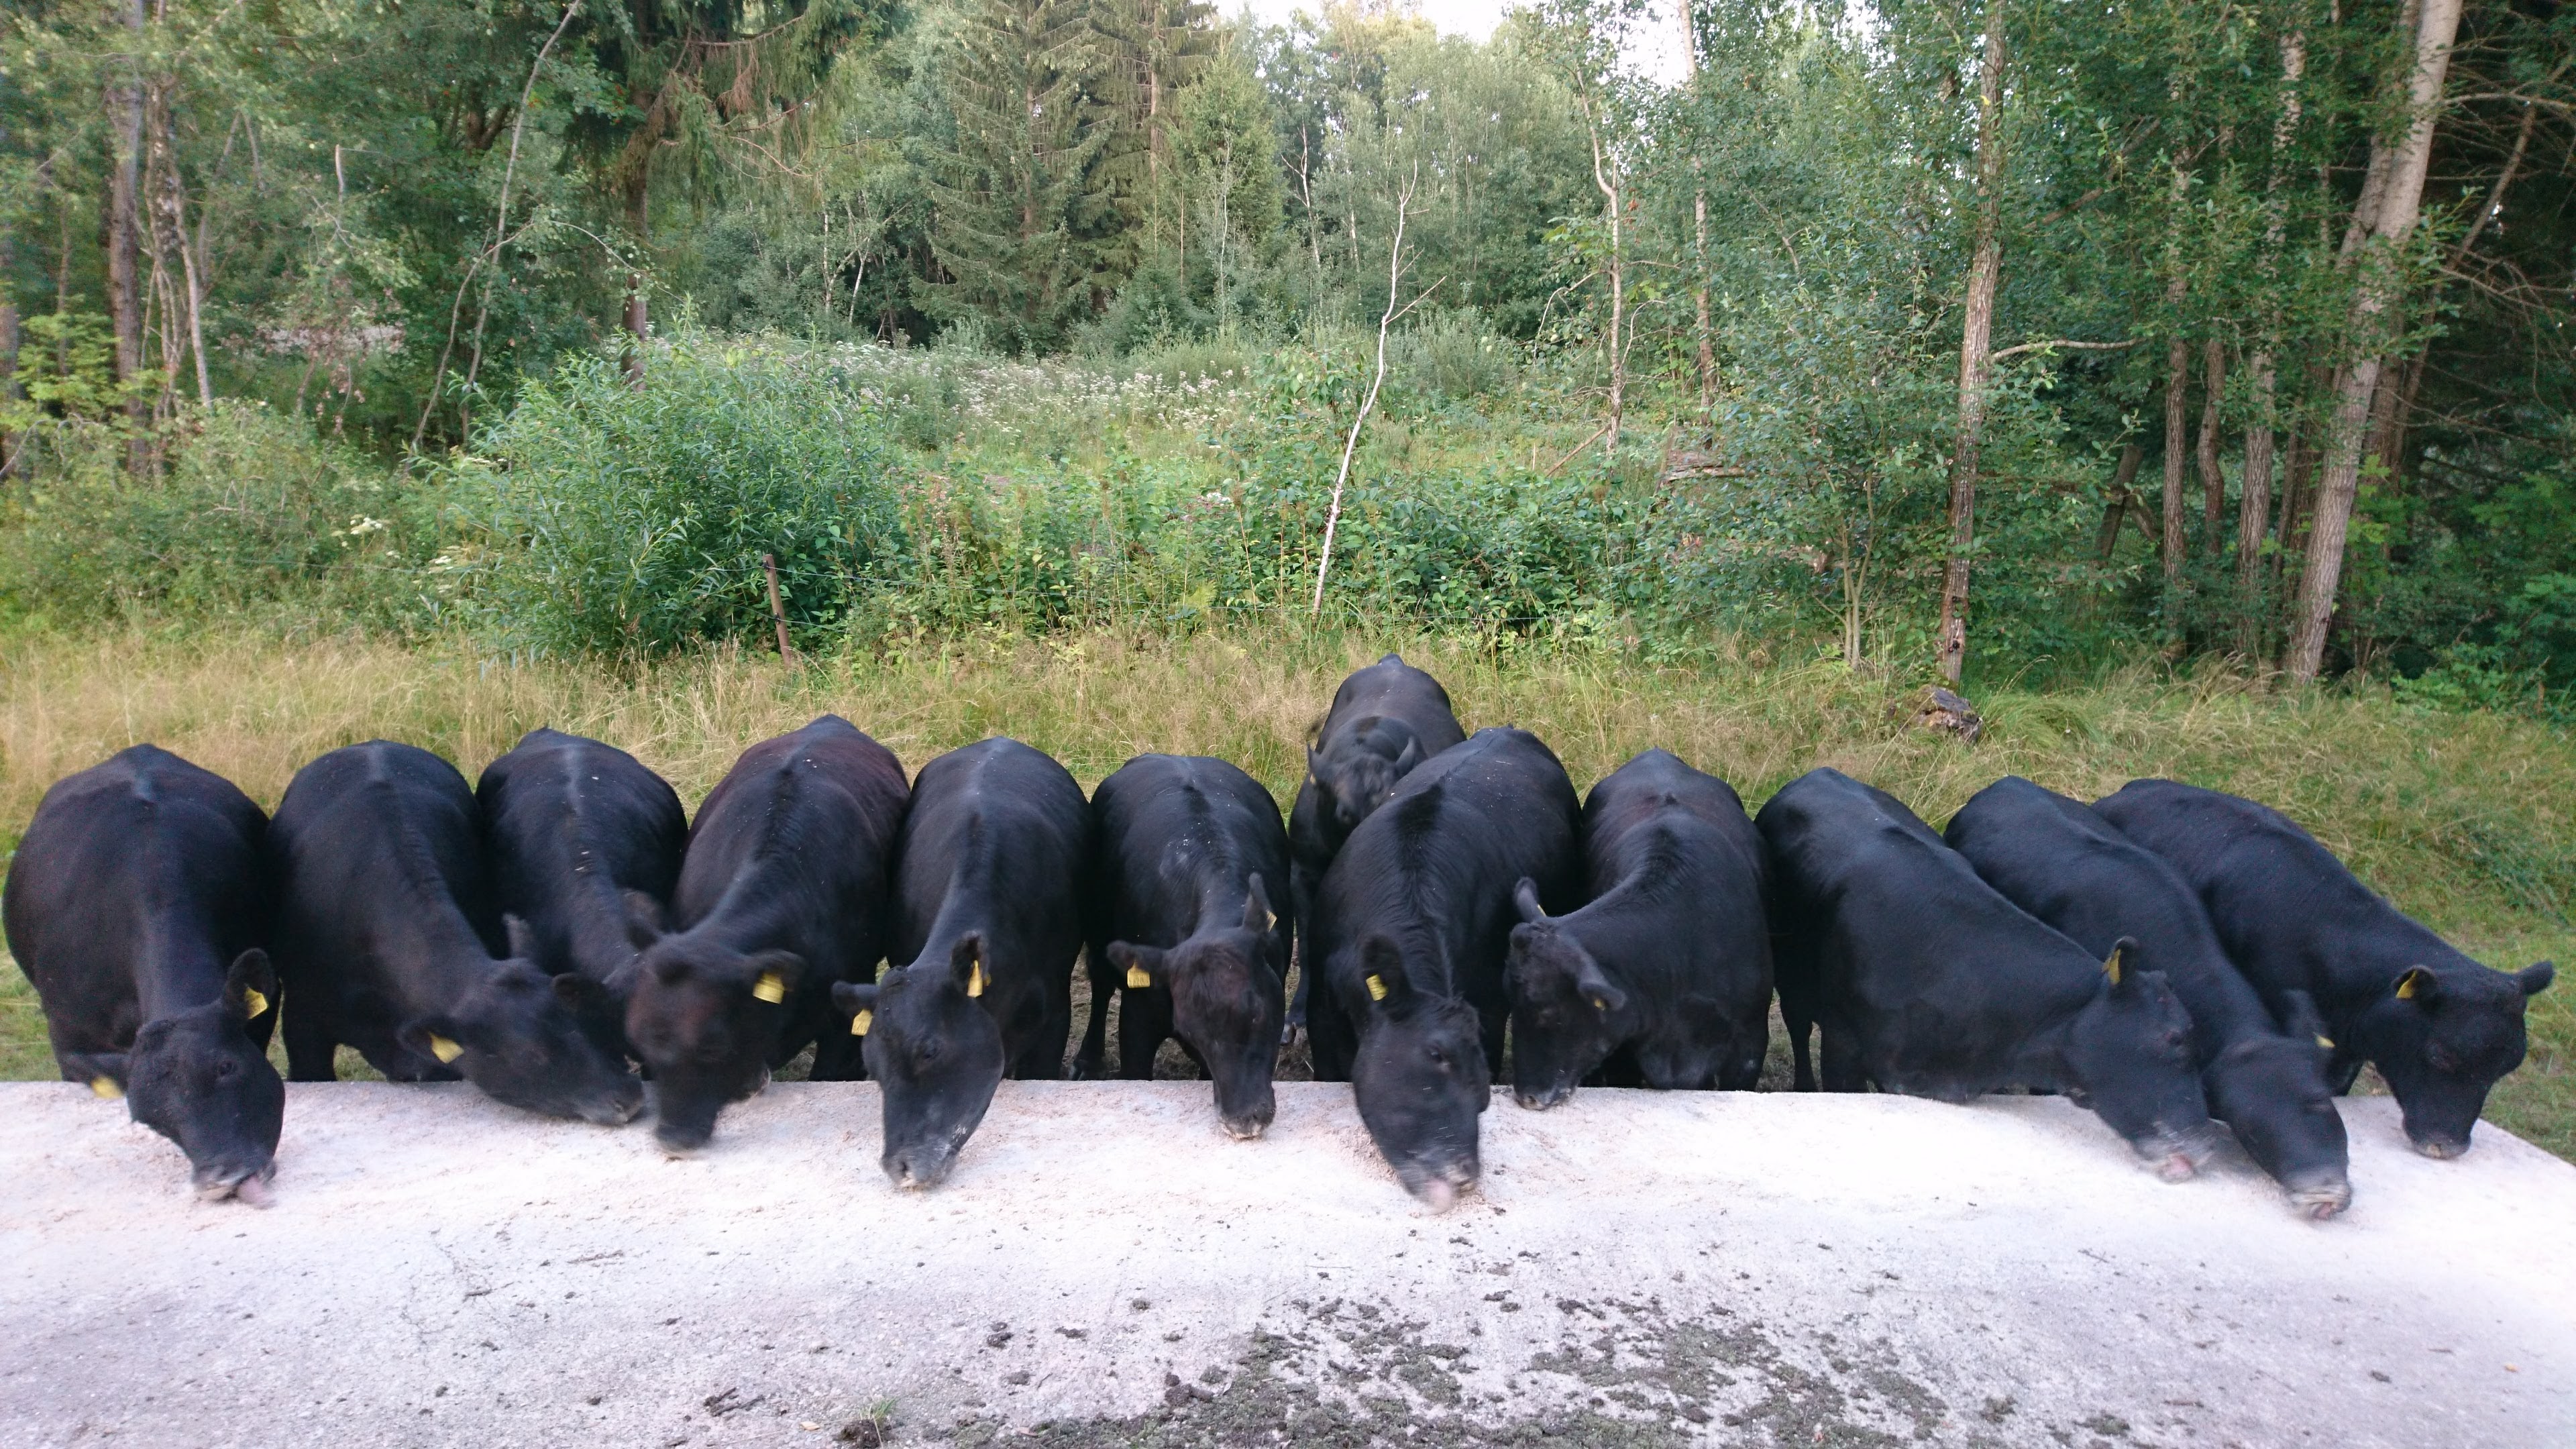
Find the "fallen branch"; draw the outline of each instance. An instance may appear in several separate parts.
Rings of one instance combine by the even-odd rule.
[[[2029,342],[1998,350],[1991,354],[1991,360],[1996,361],[2027,352],[2052,349],[2114,351],[2136,346],[2139,339],[2117,342],[2093,342],[2063,339],[2052,339]]]

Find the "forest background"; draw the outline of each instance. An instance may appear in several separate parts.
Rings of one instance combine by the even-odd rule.
[[[46,782],[133,738],[160,737],[273,800],[302,752],[385,732],[437,745],[470,769],[536,722],[602,729],[701,789],[754,725],[866,702],[907,759],[1002,728],[1057,751],[1091,782],[1135,748],[1223,748],[1292,789],[1295,731],[1348,663],[1395,642],[1540,723],[1587,780],[1644,743],[1679,743],[1759,798],[1820,757],[1871,766],[1933,819],[2007,767],[2075,791],[2164,770],[2283,803],[2407,906],[2508,965],[2568,945],[2576,864],[2576,458],[2569,449],[2576,370],[2576,18],[2541,0],[1691,0],[1682,15],[1624,0],[1540,0],[1479,41],[1440,35],[1402,8],[1335,6],[1276,26],[1180,0],[19,0],[0,19],[0,841],[12,841]],[[2515,1125],[2576,1151],[2576,1016],[2544,1003]],[[1914,742],[1888,710],[1926,682],[1961,687],[1989,718],[1984,743]],[[1162,714],[1214,719],[1254,696],[1279,735],[1101,719],[1104,660]],[[1671,76],[1629,62],[1649,38],[1688,58]],[[661,688],[690,702],[638,724]]]

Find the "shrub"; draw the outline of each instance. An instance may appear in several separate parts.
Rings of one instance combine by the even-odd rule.
[[[608,353],[577,359],[548,381],[530,384],[515,407],[480,440],[479,454],[457,461],[465,536],[438,564],[449,585],[508,642],[545,651],[658,651],[697,641],[767,639],[772,629],[762,558],[773,555],[790,633],[814,638],[839,622],[900,549],[895,502],[896,461],[881,412],[826,354],[685,334],[653,348],[644,385],[632,388]]]
[[[19,611],[81,620],[135,608],[193,616],[291,601],[320,605],[371,622],[391,622],[414,604],[413,569],[429,551],[436,524],[434,503],[393,472],[316,437],[309,423],[253,403],[222,401],[210,409],[188,412],[160,437],[161,466],[156,475],[137,477],[127,471],[125,435],[117,429],[73,422],[50,425],[34,483],[0,510],[0,587]]]

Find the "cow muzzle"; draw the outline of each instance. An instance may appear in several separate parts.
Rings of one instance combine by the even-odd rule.
[[[2334,1174],[2296,1179],[2285,1185],[2293,1212],[2317,1221],[2328,1220],[2348,1209],[2352,1199],[2352,1190],[2348,1179]]]
[[[234,1167],[203,1167],[192,1174],[192,1186],[199,1201],[209,1203],[235,1199],[254,1207],[265,1208],[274,1204],[269,1184],[275,1173],[275,1163],[270,1161],[256,1168]]]

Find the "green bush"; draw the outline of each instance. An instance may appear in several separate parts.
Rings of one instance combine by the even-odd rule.
[[[103,425],[63,422],[48,425],[30,488],[10,491],[0,509],[0,590],[19,613],[85,620],[135,609],[189,615],[239,611],[291,601],[321,606],[367,622],[392,623],[416,604],[415,571],[435,540],[435,504],[392,471],[316,437],[309,423],[253,403],[222,401],[206,411],[192,410],[156,438],[160,466],[141,477],[128,472],[126,435]]]
[[[894,452],[880,408],[833,365],[834,354],[685,334],[653,347],[643,387],[630,387],[610,354],[580,358],[525,390],[516,406],[455,464],[464,536],[437,564],[445,585],[506,642],[543,651],[659,651],[698,641],[771,637],[762,556],[774,556],[790,633],[815,638],[841,621],[898,551]]]

